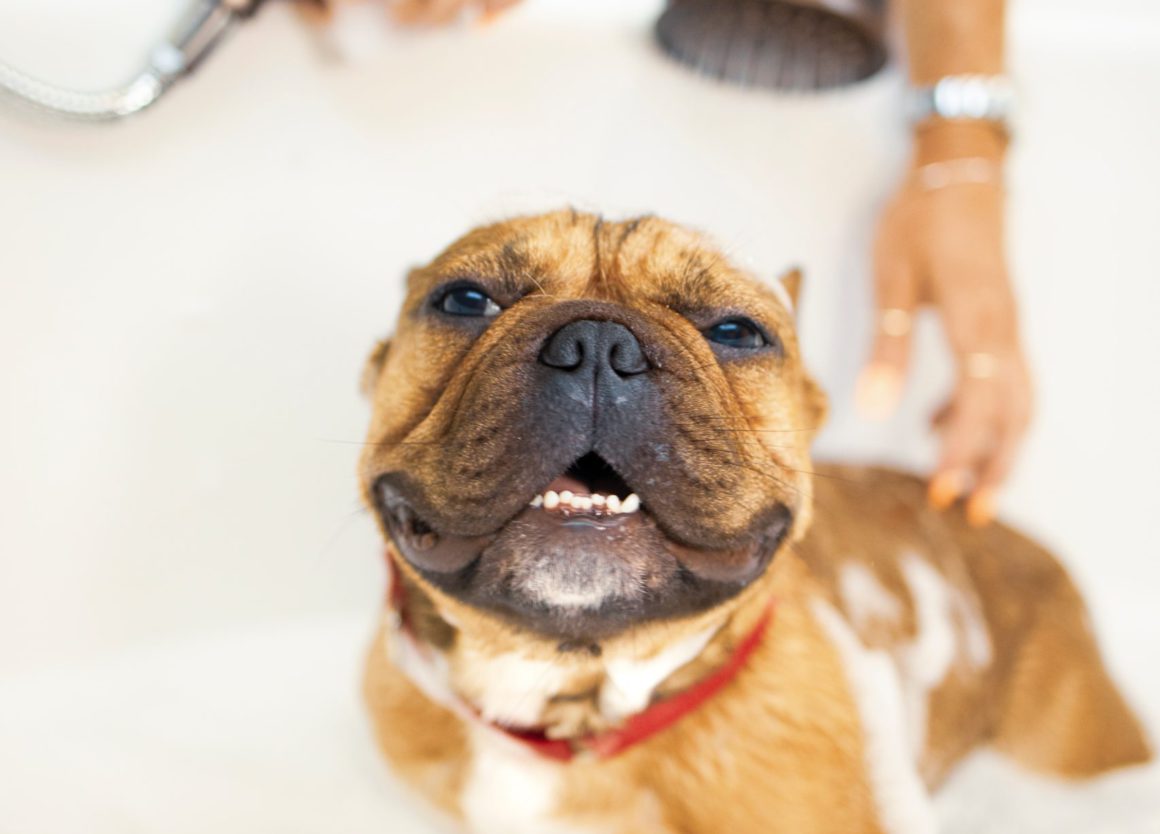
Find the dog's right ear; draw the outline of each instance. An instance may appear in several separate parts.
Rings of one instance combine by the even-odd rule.
[[[364,365],[360,383],[360,389],[364,397],[371,398],[375,389],[390,348],[390,338],[378,341]]]
[[[794,266],[788,270],[777,279],[777,283],[784,294],[783,300],[789,312],[795,316],[799,300],[803,276],[801,268]]]

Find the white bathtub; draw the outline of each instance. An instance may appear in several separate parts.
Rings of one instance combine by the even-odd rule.
[[[572,204],[616,214],[655,211],[712,231],[737,258],[766,276],[797,263],[808,272],[802,324],[808,359],[834,398],[835,418],[821,445],[828,454],[925,465],[932,451],[925,426],[947,369],[936,332],[928,328],[904,414],[884,427],[853,418],[848,394],[867,340],[867,251],[873,218],[906,155],[896,71],[846,93],[789,99],[705,82],[657,55],[647,35],[657,2],[529,0],[526,7],[485,29],[403,37],[388,30],[376,8],[349,9],[329,34],[309,33],[285,7],[271,6],[154,111],[121,126],[77,128],[0,110],[0,786],[0,832],[25,819],[50,832],[70,830],[70,812],[117,829],[246,831],[321,830],[334,804],[309,802],[311,790],[339,795],[356,831],[395,814],[353,705],[354,661],[382,592],[375,531],[357,505],[353,466],[367,413],[355,390],[363,354],[391,326],[407,266],[428,257],[471,224],[515,211]],[[1111,664],[1133,700],[1160,722],[1160,673],[1155,670],[1160,392],[1157,382],[1160,256],[1160,7],[1145,0],[1101,4],[1026,0],[1012,11],[1012,62],[1025,105],[1011,168],[1012,258],[1039,390],[1039,416],[1002,511],[1056,546],[1086,587]],[[178,4],[173,0],[8,0],[0,10],[0,58],[62,82],[96,86],[127,74]],[[953,830],[1033,830],[971,827],[953,797],[944,805]],[[193,801],[198,783],[221,801]],[[305,726],[302,754],[286,739]],[[61,807],[61,788],[82,798]],[[113,766],[97,753],[117,747]]]

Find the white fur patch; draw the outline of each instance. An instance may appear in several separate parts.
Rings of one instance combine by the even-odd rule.
[[[908,585],[914,606],[917,633],[913,642],[899,648],[898,656],[905,681],[909,738],[912,752],[916,758],[921,754],[926,742],[929,696],[945,679],[957,654],[958,643],[950,611],[949,588],[936,570],[920,558],[907,554],[901,561],[902,570]]]
[[[482,681],[460,681],[478,697],[472,699],[472,704],[478,711],[478,717],[471,712],[452,684],[451,668],[446,656],[428,646],[419,644],[410,634],[393,624],[388,631],[387,654],[392,663],[433,702],[450,710],[471,723],[478,723],[480,717],[487,721],[513,726],[534,726],[539,722],[548,699],[559,692],[569,675],[567,670],[549,661],[530,660],[513,652],[491,657],[475,656],[467,667],[483,677]]]
[[[944,682],[958,657],[964,657],[973,668],[981,668],[991,661],[991,645],[986,628],[971,601],[952,585],[928,562],[915,554],[905,554],[899,562],[914,605],[917,633],[913,642],[898,649],[897,656],[901,667],[908,706],[909,736],[914,757],[920,756],[925,746],[930,694]]]
[[[609,566],[602,568],[590,566],[591,570],[575,570],[559,564],[553,564],[555,556],[542,555],[530,571],[519,580],[518,584],[523,592],[549,606],[571,609],[595,609],[600,607],[604,602],[625,592],[625,580],[616,570]]]
[[[992,647],[988,629],[977,603],[972,597],[950,583],[932,566],[916,554],[908,554],[902,558],[902,568],[916,605],[922,607],[921,596],[928,596],[927,605],[933,609],[940,608],[944,619],[950,622],[955,634],[956,647],[973,668],[984,668],[992,661]]]
[[[574,673],[566,667],[549,660],[530,659],[513,651],[489,657],[469,650],[464,656],[463,669],[478,677],[469,679],[457,675],[457,683],[471,695],[471,700],[484,720],[511,726],[535,726],[539,724],[549,699],[563,690]]]
[[[647,707],[657,686],[677,670],[699,656],[718,629],[717,625],[693,634],[664,647],[659,653],[647,658],[625,657],[610,657],[605,660],[606,677],[599,694],[600,711],[605,717],[615,721],[641,711]]]
[[[883,829],[891,834],[932,834],[937,830],[932,803],[923,784],[907,742],[905,706],[899,672],[894,660],[886,651],[865,649],[850,626],[832,606],[820,599],[813,602],[813,615],[829,635],[843,662],[847,679],[858,709],[863,729],[867,770]]]
[[[562,764],[544,758],[521,744],[503,736],[495,730],[475,724],[471,731],[472,753],[471,771],[460,797],[462,809],[470,830],[479,834],[591,834],[593,829],[583,829],[552,818],[558,802],[564,772]]]
[[[860,563],[852,562],[842,568],[839,579],[839,587],[846,610],[855,628],[861,632],[875,623],[896,624],[902,615],[901,602],[881,584],[871,570]]]
[[[601,587],[599,583],[591,583],[582,587],[564,583],[555,577],[539,574],[523,586],[525,591],[547,605],[561,608],[593,610],[599,608],[603,602],[613,594],[614,589]]]

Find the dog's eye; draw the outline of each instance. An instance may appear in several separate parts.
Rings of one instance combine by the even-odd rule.
[[[703,331],[704,335],[710,341],[728,347],[749,350],[758,349],[769,345],[769,341],[761,329],[753,322],[744,318],[729,318],[713,325]]]
[[[484,292],[477,287],[469,285],[455,286],[446,291],[438,301],[437,306],[440,311],[447,314],[456,316],[489,318],[497,316],[501,311],[500,306]]]

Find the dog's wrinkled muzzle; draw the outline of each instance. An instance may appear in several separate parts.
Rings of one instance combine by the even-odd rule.
[[[687,614],[726,600],[758,576],[792,527],[793,513],[784,501],[770,501],[751,508],[755,466],[747,461],[743,432],[728,430],[731,419],[721,386],[707,385],[700,369],[713,365],[638,311],[611,302],[560,301],[526,314],[521,327],[482,345],[468,376],[436,406],[451,409],[440,432],[400,444],[399,462],[376,478],[373,493],[388,531],[404,557],[432,583],[466,601],[515,618],[540,631],[567,638],[599,638],[642,620]],[[747,513],[732,531],[724,528],[724,516],[741,508]]]

